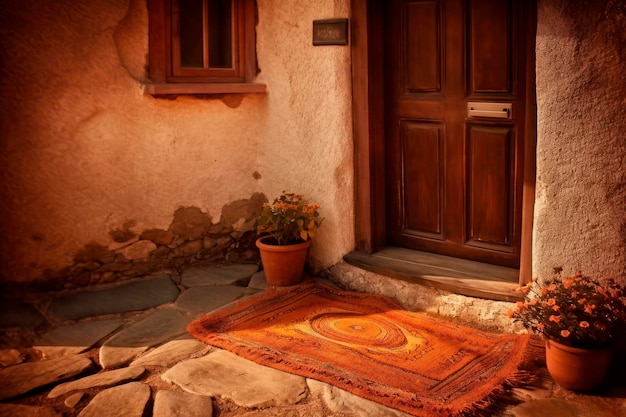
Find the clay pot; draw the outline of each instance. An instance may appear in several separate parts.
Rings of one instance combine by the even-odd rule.
[[[548,339],[546,342],[546,362],[547,368],[554,381],[564,388],[572,390],[581,391],[589,390],[598,386],[605,380],[609,372],[613,348],[583,349],[567,346],[557,342]]]
[[[308,249],[311,245],[312,241],[310,239],[302,243],[290,245],[273,245],[266,242],[273,240],[272,236],[264,236],[256,240],[256,246],[259,248],[266,280],[269,286],[289,286],[297,284],[302,280]]]

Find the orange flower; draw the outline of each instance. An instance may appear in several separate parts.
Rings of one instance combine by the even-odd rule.
[[[594,309],[596,309],[596,305],[586,305],[584,309],[585,313],[590,314],[592,314]]]
[[[567,278],[563,283],[563,287],[566,289],[570,288],[570,286],[574,283],[574,279],[572,278]]]
[[[545,329],[545,325],[543,323],[539,323],[538,325],[537,323],[537,328],[539,331],[543,331]]]
[[[584,328],[588,328],[590,326],[588,322],[586,321],[581,321],[579,324],[580,327]]]
[[[583,299],[580,299],[577,301],[579,305],[580,303],[581,305],[586,303],[587,301],[587,299],[585,298],[581,298]]]
[[[557,287],[556,284],[553,283],[551,284],[547,287],[548,291],[552,291],[556,290]]]
[[[568,330],[561,330],[560,335],[561,333],[561,336],[566,338],[570,336],[570,331]]]
[[[554,306],[556,304],[556,300],[554,298],[550,298],[549,300],[548,298],[547,305],[550,306]]]
[[[549,318],[549,321],[554,321],[552,322],[559,323],[560,321],[560,316],[555,315],[551,315]]]
[[[512,318],[516,312],[512,310],[508,311],[507,312],[506,314],[508,318]]]
[[[555,312],[560,310],[560,306],[556,305],[555,304],[552,308]]]

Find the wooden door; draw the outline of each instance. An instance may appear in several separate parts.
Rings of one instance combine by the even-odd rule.
[[[512,267],[519,267],[523,173],[525,105],[525,40],[522,0],[398,0],[385,3],[385,150],[388,238],[393,245]]]

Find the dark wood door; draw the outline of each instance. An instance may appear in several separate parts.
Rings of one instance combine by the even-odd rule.
[[[522,0],[398,0],[385,3],[385,141],[388,238],[393,245],[512,267],[519,267],[523,173],[525,89],[525,39]]]

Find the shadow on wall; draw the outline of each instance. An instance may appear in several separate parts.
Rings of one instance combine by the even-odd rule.
[[[211,216],[196,207],[181,207],[175,211],[172,222],[167,230],[159,229],[148,229],[138,233],[132,231],[133,220],[126,222],[121,229],[116,229],[109,232],[113,242],[108,247],[95,242],[88,243],[75,255],[73,264],[58,271],[47,270],[42,280],[36,284],[38,290],[54,290],[115,282],[140,276],[167,268],[179,269],[189,265],[242,263],[259,263],[258,252],[255,247],[256,234],[254,230],[254,223],[266,198],[263,193],[254,193],[250,199],[241,199],[223,207],[220,222],[213,223]]]

